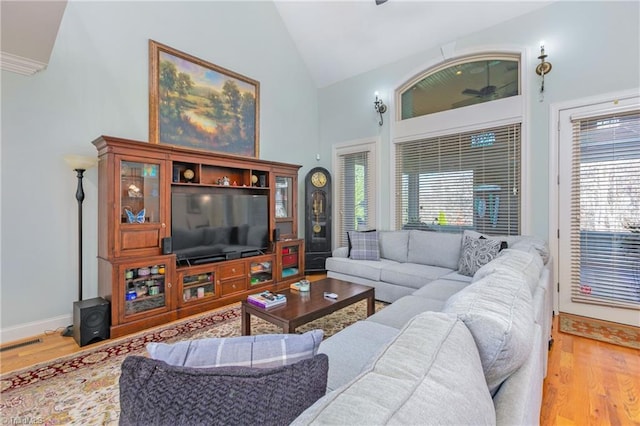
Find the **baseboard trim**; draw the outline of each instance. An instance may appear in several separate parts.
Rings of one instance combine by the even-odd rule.
[[[6,343],[28,338],[39,336],[48,332],[53,332],[58,329],[71,325],[73,320],[71,315],[63,315],[61,316],[55,317],[39,321],[32,322],[4,328],[0,329],[0,344],[4,345]]]

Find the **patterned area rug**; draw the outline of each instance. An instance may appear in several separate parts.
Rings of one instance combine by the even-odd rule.
[[[566,333],[588,338],[635,349],[640,349],[640,328],[585,317],[562,313],[560,313],[559,322],[559,327],[560,331]]]
[[[8,373],[1,377],[2,393],[0,397],[0,421],[12,424],[79,424],[94,425],[117,424],[119,413],[119,392],[118,383],[121,362],[129,355],[147,355],[146,344],[152,342],[164,342],[168,343],[189,339],[209,337],[231,337],[240,335],[240,307],[239,303],[167,326],[125,337],[113,342],[104,343],[67,357],[21,370]],[[300,333],[318,328],[323,329],[327,338],[356,321],[366,319],[366,301],[362,301],[297,328]],[[252,334],[266,334],[281,333],[281,329],[260,319],[252,317]],[[376,301],[376,312],[386,305]]]

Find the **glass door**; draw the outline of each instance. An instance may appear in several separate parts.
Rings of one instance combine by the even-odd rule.
[[[169,258],[165,258],[163,262],[159,262],[157,258],[152,262],[137,262],[123,265],[119,268],[119,272],[122,288],[123,320],[137,319],[139,315],[144,314],[150,311],[159,310],[168,311],[171,299],[170,292],[171,285],[170,280],[171,272]]]
[[[259,257],[254,260],[250,262],[250,287],[256,287],[264,285],[273,283],[273,257],[271,256]]]
[[[558,154],[559,174],[558,197],[558,215],[559,231],[558,248],[559,312],[566,313],[637,326],[640,309],[640,212],[638,205],[640,184],[640,98],[619,99],[565,109],[558,112],[560,124]]]
[[[119,162],[119,177],[117,181],[119,198],[119,211],[117,215],[120,238],[115,248],[118,255],[126,255],[130,254],[141,255],[147,254],[151,255],[160,254],[161,239],[166,236],[167,228],[165,221],[166,202],[162,188],[162,181],[165,166],[163,162],[143,161],[136,159],[129,159],[122,157]]]
[[[279,231],[280,239],[284,239],[297,238],[297,223],[293,213],[296,203],[297,187],[296,189],[297,180],[291,175],[280,174],[276,173],[275,178],[274,204],[275,226]]]
[[[182,298],[178,301],[179,307],[210,300],[218,297],[216,289],[216,267],[212,265],[207,265],[201,267],[193,268],[183,271],[178,271],[178,283],[180,287],[178,291],[182,293]]]

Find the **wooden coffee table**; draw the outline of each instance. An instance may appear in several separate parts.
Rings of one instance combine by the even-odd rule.
[[[242,313],[241,320],[241,329],[242,335],[251,335],[250,315],[254,315],[282,328],[284,333],[293,333],[297,327],[343,308],[364,299],[367,299],[367,316],[374,314],[374,288],[331,278],[327,278],[310,283],[310,292],[300,292],[288,290],[277,292],[287,296],[287,304],[268,309],[264,309],[250,304],[244,300],[241,304]],[[337,293],[338,299],[332,299],[324,297],[324,292]]]

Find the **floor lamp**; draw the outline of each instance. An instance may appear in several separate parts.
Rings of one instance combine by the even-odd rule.
[[[63,158],[69,166],[76,172],[77,182],[77,187],[75,197],[77,201],[78,209],[78,300],[82,302],[83,298],[82,292],[83,288],[83,240],[82,233],[83,223],[82,206],[85,196],[83,188],[83,182],[84,172],[97,164],[97,158],[93,157],[88,157],[77,155],[68,155]],[[68,337],[73,336],[73,326],[69,324],[61,334]]]

